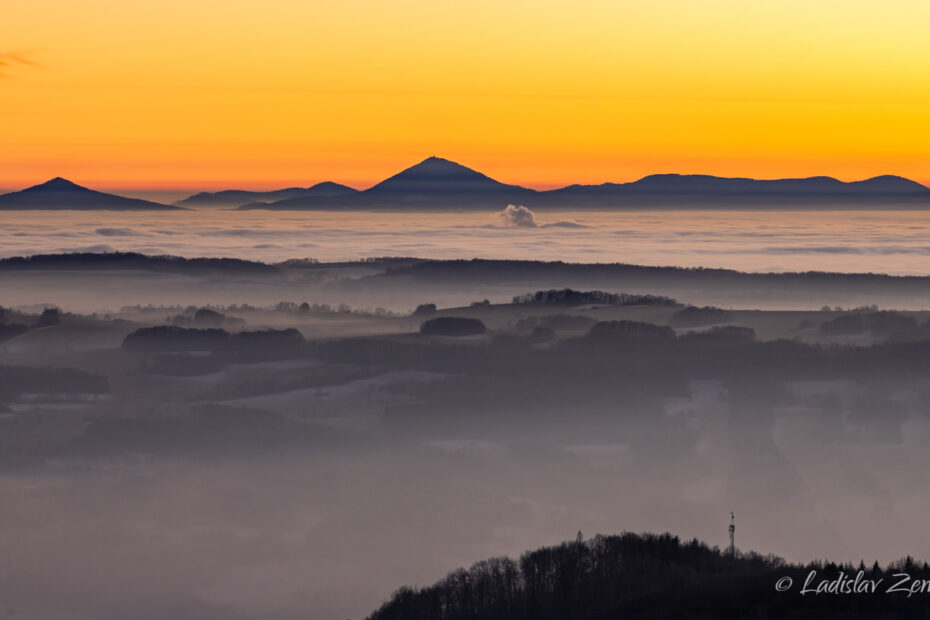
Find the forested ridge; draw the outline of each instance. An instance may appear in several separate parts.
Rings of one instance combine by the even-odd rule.
[[[909,557],[884,567],[861,562],[857,565],[815,561],[803,565],[787,563],[775,556],[738,552],[734,555],[694,539],[685,542],[670,534],[643,534],[599,535],[584,541],[580,535],[575,541],[524,553],[518,560],[502,557],[477,562],[468,569],[457,569],[431,586],[421,588],[401,587],[382,607],[370,615],[367,620],[603,620],[618,618],[926,618],[930,593],[887,592],[897,584],[903,589],[930,577],[930,567]],[[875,592],[817,593],[813,591],[822,580],[850,585],[860,572],[859,583],[877,581]],[[781,592],[775,586],[787,576],[792,585]],[[903,573],[911,577],[907,583],[901,583]],[[814,580],[804,585],[813,570]]]

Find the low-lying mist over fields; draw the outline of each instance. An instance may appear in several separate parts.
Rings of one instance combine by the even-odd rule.
[[[10,618],[364,618],[402,584],[429,584],[462,564],[599,532],[666,531],[724,546],[730,510],[738,515],[737,545],[801,561],[821,557],[854,562],[930,556],[925,528],[930,389],[930,289],[927,278],[832,274],[768,274],[587,264],[399,259],[348,263],[263,263],[112,254],[34,257],[0,262],[0,494],[4,508],[0,513],[0,601]]]

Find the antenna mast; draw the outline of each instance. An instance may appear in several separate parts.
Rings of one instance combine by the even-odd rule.
[[[735,513],[731,512],[731,522],[728,529],[729,531],[729,535],[730,543],[728,552],[731,558],[735,558],[735,544],[734,540],[735,528],[735,519],[734,514]]]

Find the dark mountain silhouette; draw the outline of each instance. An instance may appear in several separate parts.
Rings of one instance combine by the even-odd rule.
[[[331,182],[323,182],[307,188],[289,188],[267,192],[232,190],[194,194],[173,206],[94,191],[60,178],[16,192],[0,195],[0,210],[27,209],[121,210],[170,209],[191,206],[237,206],[241,209],[299,210],[306,209],[361,209],[438,210],[462,208],[499,210],[512,203],[534,208],[586,208],[601,209],[655,207],[682,208],[783,208],[834,207],[839,208],[930,207],[930,188],[901,177],[886,175],[855,182],[845,182],[826,176],[795,179],[759,180],[747,178],[727,178],[704,175],[661,174],[648,176],[631,183],[605,183],[597,185],[572,185],[555,190],[541,191],[503,183],[457,163],[438,157],[431,157],[363,191]]]
[[[552,193],[570,190],[576,191],[594,188],[609,190],[624,188],[627,192],[645,194],[654,193],[719,194],[904,194],[915,194],[926,193],[929,189],[919,184],[900,177],[884,176],[866,180],[846,183],[833,178],[824,176],[794,179],[760,180],[745,178],[726,178],[704,175],[661,174],[648,176],[629,184],[605,184],[593,186],[575,185]]]
[[[541,191],[502,183],[476,171],[446,159],[431,157],[367,189],[350,195],[330,196],[294,196],[268,204],[254,203],[243,205],[241,209],[319,209],[342,208],[424,209],[473,208],[501,209],[512,203],[534,208],[627,208],[650,207],[699,208],[808,207],[930,207],[930,189],[914,181],[889,175],[853,182],[845,182],[826,176],[795,179],[760,180],[746,178],[727,178],[704,175],[661,174],[648,176],[631,183],[606,183],[598,185],[572,185],[555,190]]]
[[[928,187],[905,178],[893,175],[883,175],[860,181],[848,184],[860,191],[870,191],[873,193],[889,195],[894,194],[911,194],[924,195],[928,191]]]
[[[930,206],[930,189],[918,183],[899,177],[887,175],[861,181],[847,182],[824,176],[794,179],[760,180],[745,178],[726,178],[704,175],[661,174],[648,176],[635,182],[622,184],[608,183],[597,185],[574,185],[540,194],[540,200],[531,206],[579,206],[583,207],[634,206],[699,206],[703,207],[760,206],[773,206],[866,205],[870,206],[895,205],[915,205]]]
[[[392,208],[411,209],[478,208],[490,206],[504,206],[511,202],[524,202],[538,192],[530,189],[502,183],[476,171],[451,161],[437,157],[431,157],[357,194],[333,198],[323,197],[296,197],[272,203],[268,205],[255,204],[243,205],[243,209],[265,208],[276,209],[353,208]]]
[[[333,182],[325,181],[306,188],[294,187],[265,192],[241,190],[227,190],[216,192],[203,192],[190,196],[174,204],[185,207],[226,206],[238,206],[258,202],[274,202],[294,198],[343,196],[358,193],[356,189]]]
[[[57,177],[44,183],[16,192],[0,195],[0,210],[163,210],[181,208],[144,200],[125,197],[96,191],[80,186],[60,177]]]
[[[504,184],[476,171],[446,159],[435,157],[431,157],[377,184],[365,192],[369,195],[392,197],[429,196],[491,195],[503,192],[534,192],[518,186]]]

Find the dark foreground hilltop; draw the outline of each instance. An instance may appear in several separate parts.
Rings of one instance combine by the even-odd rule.
[[[457,569],[435,584],[422,589],[402,588],[368,620],[603,620],[621,618],[704,618],[708,619],[819,618],[926,618],[930,604],[930,593],[923,580],[930,578],[930,567],[909,557],[886,567],[815,562],[805,565],[787,564],[778,557],[739,552],[734,556],[695,540],[683,543],[677,536],[627,533],[571,542],[524,553],[518,561],[503,557],[477,562],[469,570]]]

